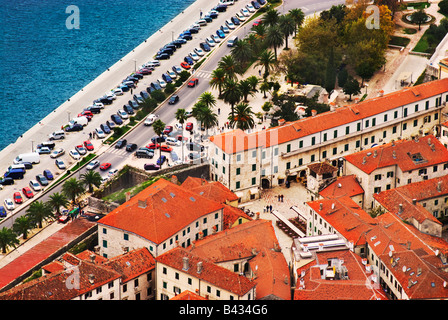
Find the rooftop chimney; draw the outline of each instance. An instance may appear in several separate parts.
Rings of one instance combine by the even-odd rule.
[[[437,186],[437,191],[440,192],[441,192],[441,189],[442,181],[438,181]]]
[[[95,261],[96,255],[94,254],[92,254],[88,257],[90,257],[90,260],[93,264]]]
[[[319,206],[319,207],[320,212],[323,208],[323,203],[320,203]]]
[[[189,258],[187,257],[183,257],[183,267],[182,269],[186,271],[189,269]]]
[[[94,282],[95,276],[93,274],[89,274],[88,277],[90,283],[93,284]]]
[[[363,157],[362,165],[363,164],[367,163],[366,162],[366,157]]]
[[[279,119],[278,122],[279,126],[281,126],[285,124],[287,122],[283,119]]]
[[[392,154],[393,159],[396,159],[396,154],[395,149]]]
[[[379,93],[379,97],[382,97],[384,94],[384,90],[380,90]]]
[[[130,192],[126,192],[125,194],[126,198],[125,197],[126,201],[127,203],[129,201],[131,197],[131,193]]]
[[[399,207],[398,215],[399,213],[400,215],[403,211],[403,206],[400,202]]]
[[[138,207],[141,208],[146,208],[146,201],[144,200],[138,200]]]
[[[317,111],[313,109],[312,111],[311,109],[311,114],[312,116],[316,116],[317,115]]]
[[[199,274],[201,273],[203,268],[203,263],[201,262],[203,261],[197,263],[197,273]]]

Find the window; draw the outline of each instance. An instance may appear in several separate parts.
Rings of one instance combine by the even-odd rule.
[[[413,126],[416,127],[418,126],[418,119],[415,119],[413,123]]]
[[[236,168],[236,175],[240,175],[240,168]]]
[[[225,173],[225,167],[223,165],[222,172],[224,175]]]
[[[369,120],[366,120],[365,123],[365,127],[368,128],[369,126]]]
[[[256,183],[256,177],[253,177],[251,180],[252,185],[255,185]]]
[[[256,164],[252,164],[252,171],[256,171]]]
[[[378,174],[374,176],[374,180],[376,181],[381,180],[381,174]]]
[[[418,173],[419,175],[426,174],[427,173],[427,169],[425,167],[424,169],[420,169]]]
[[[357,131],[360,131],[361,129],[361,123],[357,123]]]
[[[300,158],[298,161],[298,165],[301,166],[303,163],[303,158]],[[447,163],[447,165],[448,165],[448,164]]]
[[[236,184],[236,189],[239,189],[240,187],[240,181],[237,181]]]
[[[323,151],[322,154],[322,158],[326,158],[327,156],[327,151]]]
[[[367,145],[368,143],[368,138],[365,138],[364,141],[364,145]]]
[[[374,189],[374,193],[378,193],[377,194],[381,192],[381,187],[375,187]]]
[[[255,150],[253,151],[252,152],[252,158],[256,158],[256,155],[257,151]]]
[[[234,264],[234,272],[239,272],[239,264]]]
[[[288,161],[286,164],[286,169],[290,169],[291,165],[290,161],[289,163]]]
[[[434,116],[434,120],[438,120],[438,113],[435,113]]]
[[[361,141],[359,140],[357,140],[356,143],[355,147],[357,148],[361,147],[360,146]]]
[[[311,145],[315,145],[315,137],[312,137]]]
[[[221,290],[216,290],[216,296],[219,297],[221,296],[220,291]]]
[[[434,166],[433,167],[433,172],[437,172],[438,170],[438,166],[436,165]]]
[[[404,117],[407,117],[408,115],[408,109],[406,108],[404,108]]]
[[[237,156],[237,160],[238,162],[241,161],[241,154],[238,154]]]
[[[278,166],[274,166],[274,173],[278,173]]]
[[[190,278],[188,278],[188,285],[192,285],[192,279]]]
[[[403,131],[407,129],[407,123],[404,123],[403,126]]]
[[[345,144],[344,147],[344,151],[349,151],[349,144]]]
[[[394,172],[393,171],[389,171],[388,173],[387,171],[387,178],[393,178],[394,176]]]
[[[413,111],[418,112],[419,106],[417,103],[415,106],[415,110]]]
[[[338,134],[338,132],[339,131],[335,130],[334,131],[333,137],[336,138],[337,138]]]
[[[388,116],[386,113],[384,116],[384,122],[387,122],[388,120]]]
[[[277,156],[278,154],[278,148],[274,148],[274,156]]]
[[[124,236],[124,240],[129,240],[129,235],[125,233]]]
[[[302,148],[303,146],[303,140],[299,141],[299,148]]]
[[[324,133],[323,138],[324,143],[326,140],[327,142],[327,133]]]
[[[376,118],[373,118],[372,121],[372,127],[376,125]]]
[[[139,279],[138,278],[134,280],[134,287],[138,287],[139,285]]]
[[[103,247],[106,248],[107,248],[107,240],[103,240]]]
[[[336,155],[337,153],[337,147],[334,147],[333,150],[333,155]]]
[[[398,117],[398,111],[394,111],[394,119],[397,119]]]
[[[167,268],[165,267],[162,268],[162,273],[166,275],[167,273]]]
[[[387,132],[388,131],[383,131],[383,139],[386,138]]]
[[[313,155],[315,154],[311,155],[310,161],[313,162],[315,161],[315,155]]]
[[[105,228],[103,228],[103,234],[107,234],[107,229]]]
[[[177,272],[175,272],[175,279],[178,280],[179,280],[179,273]]]
[[[291,150],[291,144],[288,144],[287,147],[287,152],[290,152]]]
[[[394,126],[392,129],[392,133],[394,134],[397,133],[397,126]]]
[[[350,132],[350,128],[348,125],[346,128],[346,134],[348,135]]]
[[[371,143],[374,143],[375,141],[375,136],[372,136],[371,139]]]
[[[215,217],[214,215],[215,219],[217,219],[219,218],[219,214],[217,213],[215,213]]]

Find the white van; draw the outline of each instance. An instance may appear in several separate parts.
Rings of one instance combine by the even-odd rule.
[[[65,139],[65,132],[63,130],[60,130],[56,131],[49,135],[49,139],[50,141],[52,140],[56,140]]]
[[[13,163],[16,164],[21,164],[25,162],[29,162],[33,164],[37,164],[40,163],[40,155],[37,153],[26,153],[24,154],[20,154],[14,159]]]
[[[238,37],[236,36],[234,36],[228,40],[227,45],[229,47],[233,47],[238,40]]]
[[[86,117],[82,116],[81,117],[77,117],[72,119],[69,121],[69,125],[72,126],[75,124],[81,124],[82,126],[86,126],[88,123],[88,119]]]
[[[219,4],[232,5],[234,4],[234,0],[220,0],[219,3]]]

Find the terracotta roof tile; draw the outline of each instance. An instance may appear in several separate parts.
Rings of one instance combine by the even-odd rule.
[[[357,195],[364,194],[364,190],[362,188],[354,175],[347,175],[336,178],[338,179],[332,183],[319,192],[320,195],[325,198],[338,198],[343,196],[347,196],[352,197]]]
[[[113,257],[103,264],[122,275],[122,284],[141,275],[149,272],[155,268],[155,260],[147,248],[142,248],[140,249],[133,250],[125,254]]]

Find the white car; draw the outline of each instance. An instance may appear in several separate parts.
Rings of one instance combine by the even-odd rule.
[[[197,61],[201,58],[194,52],[192,52],[188,54],[190,55],[190,57],[195,61]]]
[[[56,159],[55,162],[56,166],[60,169],[62,170],[66,169],[66,166],[63,160],[59,159]]]
[[[153,114],[149,114],[151,115],[148,115],[144,122],[145,127],[146,126],[148,126],[152,125],[157,118],[157,116]]]
[[[234,30],[236,28],[234,24],[229,20],[227,20],[226,23],[227,27],[232,30]]]
[[[92,170],[96,168],[100,165],[100,162],[98,160],[94,160],[92,161],[86,166],[86,170]]]
[[[56,158],[61,156],[66,153],[65,152],[63,148],[58,148],[54,150],[53,150],[51,154],[50,155],[51,158]]]
[[[100,102],[96,102],[95,101],[94,106],[101,107],[99,108],[104,109],[104,104]]]
[[[106,135],[105,135],[104,131],[100,128],[96,128],[95,131],[96,136],[100,139],[105,138]]]
[[[243,16],[247,17],[251,15],[250,14],[249,12],[246,8],[242,8],[240,12],[241,12]]]
[[[40,184],[35,180],[30,180],[29,184],[31,188],[35,191],[40,191],[42,188]]]
[[[254,7],[250,4],[246,5],[247,10],[251,13],[254,13],[256,11]]]
[[[210,36],[212,40],[216,43],[220,43],[221,41],[220,37],[214,34],[213,34]]]
[[[159,79],[157,80],[160,86],[160,87],[165,88],[166,87],[166,83],[163,79]]]
[[[123,110],[124,109],[119,109],[117,112],[118,115],[123,119],[128,119],[129,117],[128,113]]]
[[[201,57],[205,55],[205,53],[201,48],[197,48],[197,46],[194,50],[194,51],[197,55]]]
[[[226,25],[222,25],[220,29],[225,33],[230,33],[230,30]]]
[[[190,27],[190,28],[194,28],[201,29],[201,26],[197,23],[193,23]]]
[[[121,88],[117,88],[113,90],[113,92],[116,96],[118,95],[122,95],[124,94]]]
[[[15,206],[14,203],[10,198],[6,198],[4,201],[5,207],[9,210],[14,210]]]
[[[167,72],[166,72],[172,79],[176,79],[177,78],[177,74],[173,71],[167,70]]]
[[[117,172],[118,174],[118,169],[113,169],[108,172],[108,176],[110,177],[114,176]]]
[[[160,66],[160,62],[157,60],[151,60],[147,62],[146,65],[148,67],[154,66],[152,67]]]
[[[207,37],[206,40],[207,43],[210,47],[214,47],[216,44],[214,40],[210,37]]]
[[[112,91],[107,93],[104,95],[104,97],[114,99],[112,100],[116,100],[116,96]]]
[[[246,18],[242,13],[238,12],[236,14],[237,19],[238,19],[242,22],[243,22],[247,19]]]
[[[176,123],[174,127],[176,130],[182,130],[183,128],[182,124],[178,123]]]
[[[173,66],[173,70],[178,74],[179,74],[183,71],[181,67],[177,66]]]
[[[82,157],[81,156],[78,151],[77,151],[74,149],[69,151],[69,154],[74,160],[78,160]]]

